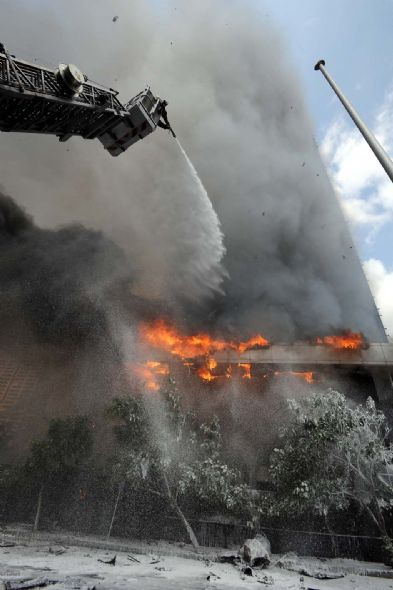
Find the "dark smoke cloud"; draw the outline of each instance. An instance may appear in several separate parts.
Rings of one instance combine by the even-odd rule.
[[[15,203],[11,197],[0,193],[0,239],[5,240],[12,236],[16,236],[24,231],[29,230],[33,227],[32,219]]]
[[[18,325],[24,323],[32,332],[24,334],[25,345],[32,338],[39,342],[77,349],[96,343],[106,338],[109,344],[112,338],[109,322],[109,309],[113,308],[126,279],[130,280],[129,265],[119,247],[101,233],[76,225],[61,228],[57,230],[44,230],[35,226],[31,218],[9,197],[0,193],[0,242],[2,254],[0,258],[0,274],[1,280],[0,305],[2,320],[2,340],[12,338]]]
[[[87,414],[93,418],[101,450],[105,447],[109,429],[102,419],[103,411],[111,396],[116,395],[116,384],[122,371],[123,345],[117,326],[129,320],[136,298],[130,297],[131,269],[132,265],[121,249],[101,232],[75,224],[52,230],[37,227],[31,218],[10,197],[0,193],[0,373],[2,377],[0,412],[0,424],[5,423],[10,442],[2,455],[2,460],[14,460],[26,453],[33,438],[43,436],[47,428],[48,420],[55,416]],[[147,312],[139,300],[136,311],[139,315]]]
[[[160,130],[114,161],[97,144],[75,139],[63,145],[51,137],[0,135],[0,178],[7,189],[45,227],[77,221],[106,232],[134,262],[134,292],[168,305],[196,324],[244,335],[260,330],[275,340],[289,340],[347,328],[363,331],[372,341],[385,337],[352,241],[312,137],[312,129],[296,76],[277,34],[263,20],[262,13],[252,2],[215,0],[182,3],[142,1],[116,3],[117,22],[112,23],[113,6],[104,0],[68,1],[53,3],[16,0],[3,5],[0,36],[18,56],[55,63],[61,61],[76,62],[90,77],[120,89],[124,100],[150,83],[154,91],[167,98],[174,127],[200,174],[220,219],[227,252],[223,262],[230,276],[223,284],[226,295],[211,300],[223,275],[216,249],[220,247],[211,232],[217,231],[196,205],[176,144]]]

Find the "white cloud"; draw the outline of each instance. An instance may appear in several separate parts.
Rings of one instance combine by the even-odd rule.
[[[375,298],[377,307],[379,308],[383,323],[391,338],[393,335],[393,271],[389,271],[380,260],[374,259],[369,259],[363,263],[365,273],[369,282],[372,291]]]
[[[352,226],[365,228],[370,239],[387,223],[393,221],[393,185],[378,161],[361,135],[347,115],[341,114],[328,128],[320,148],[332,181],[340,199],[343,208]],[[393,269],[387,269],[380,260],[372,258],[363,263],[364,270],[388,335],[393,336]],[[389,154],[393,153],[393,88],[386,94],[383,102],[374,119],[372,129],[378,140]]]
[[[345,212],[352,225],[367,227],[370,236],[374,235],[382,226],[393,219],[393,185],[360,133],[347,116],[342,115],[329,126],[321,145],[321,152],[326,164],[333,183],[338,194]],[[374,121],[373,130],[378,139],[388,153],[393,153],[393,89],[385,94],[383,103],[377,112]]]

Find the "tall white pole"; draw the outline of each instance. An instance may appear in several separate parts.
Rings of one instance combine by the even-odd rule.
[[[393,182],[393,162],[387,153],[370,130],[363,121],[350,102],[345,96],[325,68],[325,60],[319,60],[314,67],[315,70],[320,70],[338,97],[367,142],[392,182]]]

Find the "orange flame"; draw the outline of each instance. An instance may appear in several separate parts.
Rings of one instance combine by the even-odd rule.
[[[170,374],[169,373],[169,369],[168,364],[154,361],[149,361],[143,364],[129,364],[126,368],[130,369],[138,378],[138,379],[144,383],[147,388],[153,391],[158,391],[160,388],[159,380],[158,377]]]
[[[150,324],[143,324],[140,329],[140,333],[143,339],[151,346],[155,348],[160,348],[173,355],[183,359],[201,356],[208,356],[216,352],[227,350],[234,350],[241,353],[257,346],[261,346],[265,347],[269,345],[269,341],[260,335],[254,336],[247,341],[238,343],[221,339],[215,339],[204,333],[200,333],[189,336],[184,335],[175,327],[168,324],[163,320],[158,320]]]
[[[213,375],[211,371],[216,368],[218,364],[216,360],[212,358],[208,358],[207,363],[196,370],[198,376],[206,381],[211,381],[215,380],[218,376]]]
[[[206,333],[201,332],[190,335],[183,334],[176,326],[162,319],[147,323],[143,323],[140,327],[140,336],[142,341],[151,347],[163,351],[180,359],[184,366],[194,370],[197,375],[205,382],[213,382],[222,378],[230,379],[238,372],[233,372],[232,365],[228,365],[224,373],[216,370],[218,363],[213,354],[230,349],[241,354],[251,349],[269,346],[269,341],[260,334],[256,335],[245,341],[238,340],[227,340],[220,338],[215,338]],[[168,364],[150,361],[144,364],[139,364],[132,368],[139,378],[144,380],[146,386],[153,390],[158,390],[160,386],[160,376],[169,374]],[[338,336],[330,336],[320,337],[315,340],[315,344],[328,346],[338,349],[357,350],[366,344],[361,333],[348,332]],[[315,381],[313,371],[273,371],[260,376],[264,378],[271,376],[290,375],[302,379],[311,384]],[[251,363],[241,362],[237,364],[241,371],[241,378],[252,380]]]
[[[364,346],[365,342],[362,334],[360,333],[348,332],[340,336],[332,336],[318,337],[316,340],[316,344],[321,344],[329,346],[335,349],[359,350]]]
[[[242,378],[247,379],[251,379],[251,364],[249,363],[239,363],[239,367],[242,368],[243,372]]]
[[[152,347],[161,349],[181,359],[184,365],[189,367],[193,365],[187,359],[199,357],[206,357],[208,361],[196,370],[197,375],[205,381],[210,382],[215,380],[219,377],[212,372],[217,366],[217,362],[211,355],[217,352],[225,350],[232,350],[242,353],[250,349],[257,347],[265,347],[269,345],[269,341],[260,335],[255,335],[246,341],[236,342],[213,338],[205,333],[200,333],[188,336],[183,334],[174,326],[167,323],[164,320],[160,319],[150,324],[144,323],[140,328],[140,332],[142,339]],[[243,378],[251,379],[251,365],[248,363],[240,363],[239,365],[243,370]],[[232,378],[232,369],[229,365],[224,376],[228,378]],[[143,369],[146,371],[146,364]]]
[[[240,353],[242,353],[253,348],[258,347],[265,347],[269,346],[269,341],[260,335],[255,335],[257,336],[252,337],[247,341],[239,343],[237,349]]]
[[[314,376],[313,372],[306,372],[286,371],[275,371],[274,374],[275,376],[290,375],[304,379],[305,381],[309,383],[313,383],[314,381]]]
[[[143,339],[154,348],[160,348],[175,356],[182,358],[182,359],[208,355],[210,353],[220,351],[228,347],[226,341],[212,339],[208,334],[199,334],[191,336],[185,336],[178,331],[175,327],[167,324],[162,320],[158,320],[152,324],[143,324],[140,329],[141,334]]]

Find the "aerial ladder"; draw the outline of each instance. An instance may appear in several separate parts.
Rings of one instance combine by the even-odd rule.
[[[117,91],[91,81],[74,64],[60,64],[55,70],[19,59],[9,53],[4,45],[0,42],[0,132],[23,132],[55,135],[63,142],[74,136],[79,136],[85,139],[98,139],[112,156],[118,156],[139,140],[144,138],[151,133],[159,126],[169,130],[175,136],[168,121],[166,110],[167,102],[153,95],[149,87],[124,104],[119,101]]]

